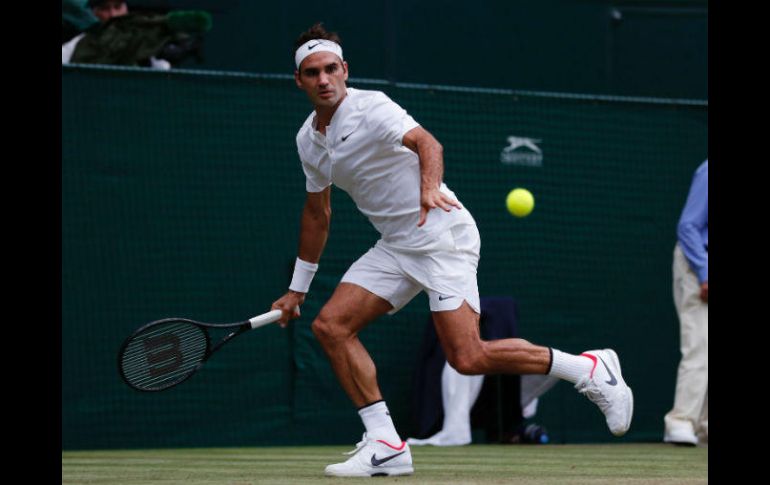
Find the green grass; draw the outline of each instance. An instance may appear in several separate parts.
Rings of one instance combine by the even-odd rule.
[[[71,451],[62,452],[62,484],[131,484],[230,485],[275,484],[280,485],[377,483],[412,484],[518,484],[706,484],[708,476],[708,447],[684,448],[661,444],[615,444],[611,445],[474,445],[459,447],[414,447],[412,451],[416,474],[411,476],[364,479],[356,478],[343,479],[323,477],[323,470],[327,464],[347,459],[341,453],[350,449],[338,446],[192,449]]]

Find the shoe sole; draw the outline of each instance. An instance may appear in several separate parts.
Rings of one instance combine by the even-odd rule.
[[[398,476],[409,475],[413,474],[413,467],[409,466],[403,466],[399,467],[392,467],[391,469],[385,470],[379,472],[373,473],[369,476]]]
[[[616,376],[619,382],[628,389],[629,395],[627,410],[628,414],[628,418],[624,428],[622,431],[612,432],[615,436],[623,436],[627,432],[630,427],[633,415],[633,393],[630,387],[625,382],[623,378],[618,356],[614,350],[610,349],[604,349],[609,354],[614,365],[617,370],[618,375]]]
[[[409,475],[413,474],[414,470],[412,466],[401,466],[399,467],[394,467],[384,468],[367,472],[362,472],[354,474],[337,474],[325,472],[325,476],[344,477],[365,477],[388,476],[396,476]]]

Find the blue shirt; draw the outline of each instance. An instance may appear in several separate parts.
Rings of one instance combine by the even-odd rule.
[[[679,220],[677,230],[678,241],[683,252],[689,262],[690,266],[697,276],[700,284],[708,281],[708,158],[695,171],[686,203]]]

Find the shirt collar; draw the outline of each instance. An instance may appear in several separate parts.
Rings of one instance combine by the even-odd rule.
[[[356,99],[358,94],[356,89],[347,87],[347,93],[334,113],[330,122],[326,129],[326,135],[321,134],[317,129],[317,113],[313,110],[310,126],[313,137],[318,140],[328,139],[339,136],[340,130],[344,131],[347,125],[353,123],[357,123],[356,117],[351,115],[355,114],[357,105]]]

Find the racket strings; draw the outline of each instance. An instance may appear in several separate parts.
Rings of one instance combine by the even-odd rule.
[[[121,359],[121,367],[126,380],[135,387],[144,390],[156,390],[168,387],[188,377],[205,358],[208,347],[208,338],[206,332],[196,325],[186,322],[170,322],[151,327],[133,337],[126,346]]]

